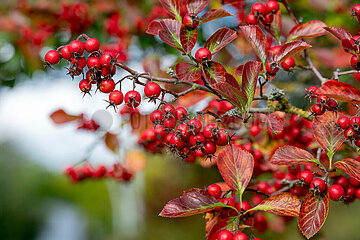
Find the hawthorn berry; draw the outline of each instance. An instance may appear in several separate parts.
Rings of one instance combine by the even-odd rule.
[[[45,56],[45,61],[50,64],[53,65],[57,64],[60,60],[60,55],[57,51],[53,50],[51,50],[47,52]]]
[[[191,137],[190,136],[189,126],[185,124],[179,124],[176,129],[176,132],[179,133],[180,136],[182,140],[186,141],[187,140]]]
[[[176,124],[176,120],[173,116],[169,116],[169,117],[164,118],[163,122],[163,126],[167,129],[172,129],[174,128]]]
[[[337,122],[337,126],[338,125],[343,129],[347,129],[350,125],[350,119],[348,117],[344,116],[342,117],[340,117]]]
[[[109,95],[109,100],[110,104],[120,105],[123,101],[123,93],[121,91],[116,90],[112,91]]]
[[[351,61],[350,61],[352,68],[356,70],[360,70],[360,62],[357,55],[353,55],[351,58]]]
[[[163,115],[161,111],[160,110],[157,110],[153,111],[150,115],[150,120],[154,123],[160,123],[162,119],[163,116],[161,115]]]
[[[360,199],[360,188],[357,188],[355,191],[355,195],[357,199]]]
[[[348,179],[344,176],[340,176],[342,177],[337,178],[335,182],[336,184],[341,185],[344,189],[348,188],[349,184],[349,183]]]
[[[241,232],[238,233],[237,233],[233,236],[233,240],[248,240],[249,239],[245,233]]]
[[[325,109],[321,103],[315,103],[312,107],[312,113],[316,115],[322,115],[325,111]]]
[[[171,105],[171,104],[167,104],[163,107],[162,111],[165,116],[174,116],[175,110],[174,106]]]
[[[329,187],[329,193],[331,200],[336,201],[338,201],[343,195],[344,197],[345,192],[343,187],[341,185],[335,184]]]
[[[266,12],[269,13],[276,14],[278,12],[279,8],[279,4],[278,2],[274,0],[271,0],[267,2],[266,5]]]
[[[67,44],[65,47],[64,45],[61,49],[61,54],[62,58],[66,59],[66,60],[70,61],[73,56],[69,51],[68,46]]]
[[[100,45],[99,41],[95,38],[90,38],[86,40],[84,44],[85,46],[85,50],[90,53],[96,51],[100,50],[99,49]]]
[[[353,139],[356,133],[355,132],[353,128],[351,127],[349,127],[344,133],[345,138],[352,139]]]
[[[211,52],[206,48],[201,48],[197,50],[195,54],[195,59],[200,63],[207,59],[208,60],[212,59],[211,58]]]
[[[271,54],[276,54],[280,52],[281,48],[281,46],[273,46],[273,47],[269,49],[269,52],[273,53]]]
[[[182,107],[177,107],[174,112],[175,118],[178,120],[180,120],[186,117],[187,115],[188,114],[186,109]]]
[[[312,172],[308,170],[303,170],[305,171],[301,171],[298,175],[298,178],[301,180],[307,185],[311,183],[313,179],[313,174]]]
[[[91,84],[85,79],[81,80],[79,83],[79,87],[82,92],[87,93],[91,90]]]
[[[273,22],[274,18],[272,14],[269,14],[265,15],[265,16],[262,20],[262,21],[265,25],[269,25]]]
[[[104,77],[111,77],[115,75],[116,71],[116,66],[111,67],[113,68],[109,68],[103,67],[101,69],[101,75]]]
[[[112,92],[115,88],[115,83],[113,79],[105,79],[101,81],[99,85],[99,90],[104,93],[108,93]]]
[[[173,135],[173,136],[170,140],[169,144],[174,147],[178,150],[179,150],[183,149],[185,145],[184,141],[181,140],[181,138],[175,135]]]
[[[290,57],[286,59],[281,63],[281,67],[286,71],[292,71],[295,66],[295,62],[293,58],[291,57]]]
[[[233,235],[230,231],[226,230],[223,230],[219,232],[217,238],[217,240],[233,240]]]
[[[309,99],[317,97],[318,94],[317,93],[318,87],[314,86],[311,86],[311,87],[307,89],[307,93],[306,97],[307,97],[311,98]]]
[[[321,193],[326,190],[326,184],[323,179],[318,178],[316,178],[311,181],[310,186],[313,190],[314,188],[315,193]]]
[[[199,19],[198,16],[193,13],[190,13],[186,14],[183,18],[182,23],[183,23],[185,27],[192,28],[192,29],[198,27],[199,23]]]
[[[91,56],[93,57],[89,57],[87,60],[87,64],[88,68],[94,68],[99,69],[101,68],[100,59],[101,58],[95,57]]]
[[[355,116],[351,118],[350,121],[350,125],[355,128],[360,126],[360,117]]]
[[[249,24],[256,25],[258,22],[258,17],[253,14],[254,13],[249,13],[248,15],[247,13],[245,20],[247,24]]]
[[[125,94],[125,102],[127,106],[131,108],[135,108],[139,106],[141,102],[141,98],[140,93],[134,90],[131,90]]]
[[[250,135],[255,136],[256,136],[261,132],[261,128],[257,125],[252,125],[249,130]]]
[[[215,184],[212,184],[208,186],[207,189],[208,193],[213,196],[213,197],[218,199],[219,198],[220,198],[222,191],[221,192],[221,187],[219,185]]]
[[[360,16],[360,4],[357,4],[353,6],[352,11],[352,16]]]
[[[157,83],[153,82],[150,82],[146,84],[144,90],[145,95],[151,99],[155,99],[159,97],[161,92],[161,88],[160,87]]]
[[[105,68],[112,69],[115,56],[110,52],[105,52],[105,54],[104,52],[100,58],[100,64]]]
[[[71,59],[71,64],[77,67],[78,68],[83,69],[87,64],[86,58],[84,57],[75,57]]]
[[[224,146],[228,144],[228,136],[225,131],[224,129],[219,129],[218,132],[218,136],[215,140],[216,145],[220,146]]]
[[[275,61],[271,61],[267,63],[266,66],[266,70],[269,75],[274,75],[279,71],[279,67],[278,65]]]
[[[217,137],[218,128],[217,127],[215,124],[208,124],[204,126],[203,133],[204,137],[208,139],[216,139]]]
[[[251,8],[252,12],[255,16],[259,16],[260,15],[265,16],[266,10],[266,8],[264,4],[260,3],[254,3]]]
[[[78,40],[74,40],[70,42],[68,46],[69,53],[78,55],[79,56],[83,54],[85,49],[84,43]]]
[[[211,140],[208,140],[204,141],[202,149],[201,149],[204,154],[207,155],[214,154],[216,151],[216,144]]]
[[[194,133],[192,134],[197,134],[201,131],[202,127],[202,123],[197,119],[190,119],[187,123],[187,124],[190,128],[190,131]]]
[[[200,145],[202,145],[205,140],[205,138],[203,134],[199,132],[200,133],[198,133],[195,135],[191,135],[190,138],[189,142],[191,146],[198,147]]]
[[[338,104],[334,99],[328,98],[330,99],[326,100],[326,104],[325,106],[327,110],[332,111],[336,111],[338,108]]]
[[[350,185],[357,188],[360,187],[360,182],[355,179],[356,178],[350,177],[349,180]]]

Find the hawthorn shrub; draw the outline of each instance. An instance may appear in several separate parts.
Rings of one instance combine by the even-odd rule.
[[[239,26],[232,29],[225,26],[214,30],[212,35],[204,42],[199,42],[202,26],[217,19],[233,16],[223,8],[208,8],[210,0],[160,0],[162,13],[148,22],[146,33],[155,36],[178,52],[181,57],[166,73],[157,68],[157,77],[146,64],[144,73],[128,67],[122,54],[107,48],[95,37],[82,34],[66,45],[46,53],[44,63],[51,68],[62,60],[68,63],[68,74],[73,78],[79,78],[79,89],[84,95],[103,94],[108,104],[124,118],[138,135],[138,143],[147,151],[158,155],[170,152],[182,162],[217,168],[224,182],[210,183],[205,189],[193,188],[166,203],[158,216],[172,218],[203,214],[206,222],[205,235],[208,240],[255,239],[257,233],[268,229],[268,214],[274,214],[278,222],[286,224],[297,218],[298,226],[304,236],[309,239],[319,232],[328,216],[330,200],[349,204],[360,198],[360,159],[357,154],[360,146],[360,120],[359,113],[360,91],[349,83],[341,81],[343,76],[360,74],[360,36],[341,27],[329,26],[319,20],[301,22],[286,0],[277,1],[273,0],[257,2],[250,5],[243,1],[225,0],[223,4],[231,4],[238,14]],[[349,54],[348,68],[353,70],[327,69],[322,73],[312,59],[313,39],[324,35],[337,38],[339,47]],[[119,181],[127,182],[136,177],[136,169],[130,167],[128,162],[115,163],[111,168],[102,165],[93,167],[87,160],[65,170],[72,182],[80,182],[87,178],[112,178]],[[312,72],[308,76],[315,85],[303,90],[304,101],[309,101],[310,107],[306,110],[293,105],[284,90],[274,87],[278,74],[285,71],[292,75],[298,72]],[[92,119],[87,119],[84,114],[71,115],[60,109],[50,116],[57,125],[76,121],[79,129],[97,132],[100,126]],[[121,145],[117,135],[106,131],[102,138],[108,148],[116,153]],[[153,102],[158,108],[147,115],[136,108],[144,101]],[[348,12],[349,21],[360,21],[360,4],[355,4]],[[207,105],[202,111],[192,112],[188,108],[207,98]],[[240,64],[231,60],[231,51],[242,51],[244,58]],[[127,92],[120,90],[124,81],[131,81],[134,89]],[[283,30],[283,19],[292,21],[292,27],[287,31]],[[114,79],[118,71],[128,74],[121,79]],[[135,119],[143,119],[140,127],[133,124]],[[219,57],[218,52],[225,52],[224,57]],[[143,86],[145,91],[140,91],[138,86]],[[200,47],[195,50],[196,42]],[[247,47],[239,48],[246,43]]]

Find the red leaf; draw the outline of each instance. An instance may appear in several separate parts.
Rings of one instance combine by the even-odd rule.
[[[150,23],[146,32],[147,33],[153,35],[158,35],[159,33],[162,29],[161,24],[157,21],[154,21],[150,22]]]
[[[312,46],[303,41],[297,40],[294,41],[290,42],[283,45],[279,51],[278,53],[273,56],[273,60],[279,63],[280,63],[286,59],[299,52],[307,48],[311,47]]]
[[[298,219],[298,224],[300,229],[306,238],[308,239],[315,235],[319,231],[323,225],[328,215],[329,209],[329,196],[328,191],[322,195],[315,194],[311,191],[309,191],[303,200],[301,205],[299,218]]]
[[[193,29],[189,29],[183,25],[181,26],[180,35],[180,41],[185,53],[186,54],[190,53],[196,43],[198,35],[198,30],[197,28]]]
[[[205,78],[208,82],[211,85],[216,83],[220,83],[225,81],[225,77],[226,71],[222,64],[219,63],[214,61],[211,61],[206,64],[207,65],[202,65],[202,71]]]
[[[233,87],[239,90],[240,90],[240,88],[239,84],[235,78],[231,74],[227,73],[225,75],[225,81]]]
[[[290,165],[305,164],[311,162],[317,162],[316,158],[311,154],[307,151],[303,149],[288,145],[284,145],[286,146],[280,147],[275,151],[275,152],[270,161],[271,164],[282,165]]]
[[[220,202],[206,191],[202,189],[194,188],[184,192],[183,195],[178,198],[172,200],[167,203],[162,210],[159,216],[171,218],[176,217],[184,217],[202,213],[213,210],[217,207],[226,207],[226,205]]]
[[[201,25],[207,22],[212,21],[216,19],[222,18],[225,17],[232,16],[231,14],[224,9],[212,9],[208,11],[203,15],[201,16],[199,21],[199,25]]]
[[[276,113],[265,114],[261,113],[255,113],[254,115],[263,123],[265,124],[268,129],[275,133],[281,132],[283,129],[283,123],[282,119],[278,117]]]
[[[241,91],[237,88],[234,88],[233,86],[226,82],[221,82],[223,83],[216,83],[210,86],[215,90],[219,93],[219,94],[225,98],[231,103],[240,109],[246,108],[245,107],[247,100],[246,95]]]
[[[113,134],[109,132],[107,132],[105,136],[105,138],[104,140],[107,147],[109,149],[113,152],[117,153],[120,146],[120,143],[118,138],[117,135]]]
[[[313,120],[312,125],[313,132],[315,137],[323,149],[329,152],[333,155],[342,144],[345,140],[344,134],[342,129],[341,129],[336,125],[337,117],[333,112],[326,112],[322,115],[318,116]]]
[[[181,22],[181,0],[159,0],[165,10],[167,10],[170,14],[172,16],[178,21]]]
[[[181,23],[175,20],[171,19],[164,19],[160,21],[160,22],[162,29],[159,33],[159,36],[161,40],[162,40],[169,45],[181,51],[184,51],[181,44],[180,39],[180,37]]]
[[[242,76],[242,72],[243,72],[244,65],[239,65],[235,70],[234,75],[237,76]]]
[[[322,95],[330,97],[335,99],[341,101],[359,104],[360,102],[360,91],[356,88],[350,84],[342,82],[340,82],[336,80],[329,80],[331,81],[326,81],[320,88],[317,92]]]
[[[187,4],[187,8],[189,13],[193,13],[196,14],[196,15],[204,10],[211,0],[188,0]]]
[[[181,81],[189,81],[194,82],[201,78],[201,69],[198,67],[192,64],[188,63],[178,63],[177,65],[176,63],[175,70],[176,74],[180,82]]]
[[[351,39],[352,37],[352,35],[345,29],[340,27],[336,28],[338,27],[325,27],[323,28],[332,34],[340,40],[347,39]]]
[[[334,167],[335,167],[342,170],[358,181],[360,181],[360,162],[356,160],[350,158],[346,158],[336,162],[334,165]]]
[[[246,151],[234,146],[228,146],[219,153],[217,161],[217,165],[220,173],[222,176],[226,184],[234,190],[237,190],[240,197],[245,190],[252,176],[254,165],[254,160],[252,154]]]
[[[80,119],[82,119],[82,117],[80,114],[79,116],[75,115],[71,115],[66,113],[63,109],[59,109],[51,114],[50,117],[55,124],[61,124],[73,121]]]
[[[240,26],[240,29],[243,33],[245,37],[250,44],[254,51],[256,52],[262,63],[266,63],[267,51],[267,40],[264,34],[260,28],[256,25],[248,25],[246,26]]]
[[[315,20],[304,23],[301,23],[296,25],[291,29],[287,38],[287,41],[292,41],[298,39],[305,38],[309,38],[321,36],[327,33],[327,31],[323,28],[327,26],[326,25],[325,23],[319,20]]]
[[[263,201],[255,207],[251,209],[251,211],[255,210],[259,210],[278,215],[283,216],[291,216],[295,217],[299,216],[300,212],[301,202],[297,196],[293,194],[285,192],[281,193],[271,196]]]
[[[247,98],[246,111],[248,111],[253,100],[254,94],[255,94],[256,86],[258,79],[259,72],[261,71],[262,67],[262,66],[261,62],[255,61],[249,61],[244,65],[242,73],[242,90],[245,94]]]
[[[219,51],[232,41],[237,38],[237,33],[229,28],[223,27],[215,32],[206,42],[205,44],[205,48],[209,49],[212,54],[213,54]]]

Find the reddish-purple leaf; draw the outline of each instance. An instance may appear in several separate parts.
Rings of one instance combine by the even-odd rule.
[[[163,30],[159,31],[159,36],[161,40],[162,40],[169,45],[181,51],[184,51],[181,44],[180,39],[180,37],[181,23],[175,20],[171,19],[164,19],[159,22]]]
[[[162,210],[159,216],[171,218],[178,217],[183,217],[190,216],[210,211],[220,206],[221,207],[226,205],[220,202],[215,198],[209,194],[206,190],[195,188],[189,190],[184,192],[183,195],[178,198],[172,200],[167,203]]]
[[[234,88],[233,86],[226,82],[222,82],[224,83],[216,83],[212,85],[212,88],[217,91],[220,95],[227,99],[232,104],[240,109],[244,109],[246,104],[247,99],[245,94],[237,88]]]
[[[55,124],[61,124],[73,121],[80,119],[82,119],[81,114],[80,116],[72,115],[71,115],[67,113],[62,109],[59,109],[51,114],[50,117]]]
[[[227,73],[225,75],[225,81],[233,87],[239,90],[240,90],[240,88],[239,84],[235,78],[231,74]]]
[[[352,36],[346,29],[339,27],[325,27],[323,28],[332,34],[340,40],[347,39],[351,39],[352,37]]]
[[[158,35],[159,33],[162,29],[161,24],[157,21],[154,21],[150,22],[150,23],[146,32],[147,33],[153,35]]]
[[[201,78],[201,68],[189,63],[177,63],[175,67],[175,71],[179,81],[187,81],[194,82]]]
[[[342,170],[358,181],[360,181],[360,162],[354,159],[348,158],[335,162],[334,167],[335,167]]]
[[[215,32],[206,42],[205,44],[205,48],[209,49],[212,54],[213,54],[219,51],[232,41],[237,38],[237,33],[229,28],[223,27]]]
[[[281,132],[283,129],[283,123],[282,119],[278,117],[276,113],[265,114],[261,113],[257,113],[253,114],[263,123],[266,125],[265,126],[273,132],[276,133]]]
[[[186,54],[190,53],[196,43],[198,35],[198,30],[197,28],[191,29],[188,28],[183,25],[181,26],[180,35],[180,41],[185,53]]]
[[[315,194],[310,190],[303,199],[300,210],[300,214],[298,220],[298,225],[301,231],[307,239],[311,238],[313,236],[320,230],[324,223],[328,215],[329,209],[329,195],[328,191],[320,195],[319,194]]]
[[[172,16],[178,21],[181,22],[181,0],[159,0],[165,10],[167,10],[170,14]]]
[[[242,72],[243,72],[244,65],[239,65],[235,70],[234,75],[237,76],[242,76]]]
[[[231,14],[224,9],[212,9],[208,11],[203,15],[201,16],[199,21],[199,25],[201,25],[207,22],[212,21],[216,19],[222,18],[225,17],[232,16]]]
[[[358,104],[360,103],[360,91],[349,83],[346,83],[335,80],[330,80],[328,81],[327,81],[318,89],[317,93],[321,94],[322,95],[330,97],[340,101],[348,102]]]
[[[254,94],[255,94],[256,86],[258,79],[259,72],[261,71],[262,67],[262,63],[257,61],[249,61],[244,65],[242,73],[242,91],[244,92],[247,97],[246,111],[248,111],[253,100]]]
[[[259,210],[278,215],[283,216],[291,216],[295,217],[299,216],[300,212],[301,202],[297,196],[293,194],[286,192],[282,193],[281,193],[271,196],[263,201],[255,207],[251,209],[251,211],[255,210]]]
[[[303,41],[299,40],[295,40],[295,41],[290,42],[283,45],[277,54],[273,55],[273,60],[279,63],[280,63],[286,59],[299,52],[312,46]]]
[[[316,158],[311,154],[307,151],[303,149],[288,145],[284,145],[286,146],[279,147],[275,152],[270,161],[271,164],[282,165],[289,165],[306,164],[310,162],[317,162]]]
[[[193,13],[196,14],[196,15],[204,10],[211,0],[188,0],[187,3],[187,8],[189,13]]]
[[[306,38],[311,38],[321,36],[327,33],[327,31],[323,28],[327,26],[324,22],[323,22],[319,20],[315,20],[304,23],[301,23],[296,25],[291,29],[287,38],[287,41],[292,41],[297,39]]]
[[[260,28],[256,25],[247,25],[245,26],[240,26],[240,29],[243,33],[245,37],[250,44],[253,49],[257,54],[263,64],[266,62],[267,52],[267,40],[264,34]]]
[[[120,146],[120,143],[118,138],[117,135],[113,134],[109,132],[108,131],[105,135],[105,139],[104,139],[106,147],[109,149],[113,152],[117,153]]]
[[[245,190],[252,176],[253,172],[254,164],[254,160],[252,154],[246,151],[234,146],[229,146],[223,150],[218,154],[217,164],[219,171],[223,178],[226,184],[234,190],[238,190],[237,191],[240,197],[242,194]]]
[[[205,66],[203,63],[202,67],[202,71],[205,78],[210,85],[217,83],[220,83],[225,82],[225,77],[226,71],[222,64],[219,63],[214,61],[210,61],[212,62],[208,62]]]
[[[312,125],[313,132],[316,139],[319,143],[321,147],[329,153],[333,155],[335,153],[345,140],[344,133],[343,135],[343,130],[336,125],[337,119],[337,115],[332,112],[326,112],[322,115],[318,116],[313,120]]]

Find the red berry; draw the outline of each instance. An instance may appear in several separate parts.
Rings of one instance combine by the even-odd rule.
[[[260,3],[257,3],[253,4],[251,8],[252,12],[255,16],[259,16],[260,15],[265,16],[266,10],[266,8],[264,4]]]
[[[293,58],[291,57],[290,57],[286,59],[281,63],[281,67],[286,71],[292,71],[295,66],[295,62]]]
[[[112,91],[109,95],[109,102],[112,104],[120,105],[123,101],[123,93],[121,91],[116,90]]]
[[[356,70],[360,70],[360,62],[357,55],[353,55],[351,58],[351,61],[350,61],[352,68]]]
[[[153,111],[150,115],[150,120],[154,123],[160,122],[162,119],[162,112],[160,110],[157,110]]]
[[[154,99],[158,97],[159,97],[160,93],[161,93],[161,89],[159,85],[157,83],[153,82],[150,82],[145,85],[144,92],[146,96],[152,99]]]
[[[193,13],[189,13],[187,14],[183,17],[183,21],[182,21],[185,27],[192,28],[196,28],[199,24],[199,18]]]
[[[303,170],[305,171],[300,172],[298,176],[299,179],[303,180],[305,184],[310,184],[313,179],[313,174],[312,172],[308,170]]]
[[[249,239],[245,233],[241,232],[240,233],[236,233],[233,237],[233,240],[248,240]]]
[[[74,65],[78,68],[83,69],[87,64],[86,58],[84,57],[74,57],[73,59],[72,57],[71,64]]]
[[[323,104],[318,103],[315,103],[312,107],[312,112],[316,115],[321,115],[325,112],[325,108],[321,105]]]
[[[188,115],[186,114],[188,114],[186,109],[182,107],[178,107],[177,109],[176,107],[174,114],[175,114],[175,118],[178,120],[180,120],[185,117]]]
[[[79,83],[79,87],[81,91],[86,93],[90,91],[91,89],[91,84],[85,79],[81,80]]]
[[[61,56],[65,59],[69,61],[70,61],[73,56],[69,51],[68,46],[67,44],[66,46],[62,47],[61,50]]]
[[[228,198],[223,199],[223,203],[229,206],[235,207],[236,204],[233,198],[228,197]]]
[[[45,56],[45,61],[50,64],[53,65],[57,64],[60,60],[60,55],[57,51],[53,50],[51,50],[47,52]]]
[[[354,140],[354,144],[358,147],[360,147],[360,138],[358,137]]]
[[[115,65],[111,68],[102,67],[101,71],[101,75],[104,77],[111,77],[115,75],[116,71],[116,67]]]
[[[354,127],[356,126],[360,126],[360,117],[354,116],[356,117],[352,117],[350,120],[350,125]]]
[[[249,24],[256,25],[258,22],[258,17],[253,14],[254,13],[249,13],[248,15],[247,13],[245,20],[247,24]]]
[[[168,117],[166,117],[163,121],[163,126],[167,129],[173,129],[175,127],[176,123],[176,119],[172,116]]]
[[[176,129],[177,133],[179,133],[182,140],[186,141],[187,140],[190,138],[190,134],[188,125],[184,124],[179,124]]]
[[[127,106],[131,108],[135,108],[140,105],[141,101],[141,98],[140,93],[134,90],[131,90],[125,94],[125,102]]]
[[[344,176],[340,176],[342,177],[337,178],[335,182],[336,184],[341,185],[344,189],[348,188],[349,184],[349,183],[348,179]]]
[[[350,177],[349,180],[350,185],[356,188],[359,188],[360,186],[360,182],[355,179],[356,178]]]
[[[274,75],[278,72],[279,68],[278,64],[274,61],[271,61],[267,63],[266,66],[266,70],[269,75]]]
[[[192,135],[190,136],[190,140],[189,142],[191,146],[195,147],[201,145],[205,140],[205,138],[202,133],[198,132],[200,133],[195,134],[197,135]]]
[[[281,48],[281,46],[273,46],[273,47],[269,49],[269,52],[273,53],[271,54],[276,54],[280,52]]]
[[[331,200],[336,201],[337,201],[341,198],[340,197],[344,196],[345,193],[343,187],[341,185],[335,184],[330,187],[329,188],[329,193]]]
[[[87,64],[88,68],[94,68],[99,69],[101,68],[100,59],[101,58],[95,57],[89,57],[87,60]]]
[[[261,128],[257,125],[252,125],[249,130],[250,135],[255,136],[256,136],[261,132]]]
[[[208,139],[216,139],[217,137],[217,133],[218,129],[216,125],[214,124],[208,124],[204,126],[203,133],[204,137]]]
[[[306,96],[310,98],[315,98],[317,96],[317,92],[318,88],[315,86],[311,86],[311,87],[307,89],[307,94]]]
[[[114,61],[115,55],[110,52],[107,52],[103,53],[100,59],[100,62],[103,67],[110,69],[112,69],[113,66],[112,62]]]
[[[349,127],[344,133],[345,138],[352,139],[354,138],[356,133],[352,127]]]
[[[279,6],[278,2],[274,0],[271,0],[267,2],[266,5],[266,12],[274,14],[278,12],[279,8]]]
[[[218,133],[218,137],[215,140],[216,145],[220,146],[224,146],[228,144],[228,136],[225,131],[224,129],[219,129]]]
[[[357,188],[355,191],[355,195],[357,199],[360,199],[360,188]]]
[[[196,51],[195,56],[196,60],[200,63],[206,59],[210,60],[211,58],[211,52],[206,48],[201,48]]]
[[[222,192],[220,186],[216,184],[212,184],[208,186],[207,189],[208,193],[214,197],[215,198],[220,198]]]
[[[214,154],[216,151],[216,144],[211,140],[206,140],[203,144],[202,151],[205,155]]]
[[[69,53],[73,54],[82,55],[84,52],[85,48],[84,43],[78,40],[74,40],[70,42],[68,46]]]
[[[332,111],[337,110],[338,106],[338,104],[334,99],[328,98],[330,99],[326,100],[326,106],[325,106],[327,110]]]
[[[202,128],[202,126],[201,122],[197,119],[190,119],[187,123],[187,124],[190,128],[190,132],[191,131],[195,134],[196,134],[200,132]]]
[[[353,6],[352,11],[352,15],[355,16],[360,16],[360,4],[357,4]]]
[[[170,116],[168,115],[174,116],[175,112],[175,110],[174,106],[173,106],[170,104],[166,104],[163,108],[162,113],[168,116]]]
[[[175,135],[173,135],[173,136],[170,140],[170,142],[169,142],[171,146],[176,147],[177,150],[179,150],[183,149],[185,145],[183,141],[182,142],[181,138]]]
[[[84,46],[85,44],[85,50],[90,53],[96,51],[98,51],[100,46],[100,45],[99,41],[95,38],[90,38],[86,40]]]
[[[220,231],[217,237],[217,240],[231,240],[233,239],[233,235],[230,231],[226,230],[221,230],[223,231]]]
[[[273,22],[274,18],[272,14],[267,14],[262,20],[265,25],[269,25]]]
[[[311,181],[310,187],[314,189],[314,191],[320,193],[326,190],[326,184],[323,179],[317,178],[316,178]]]
[[[115,81],[114,83],[113,79],[105,79],[104,81],[103,79],[99,85],[99,90],[104,93],[108,93],[112,92],[115,88]]]

